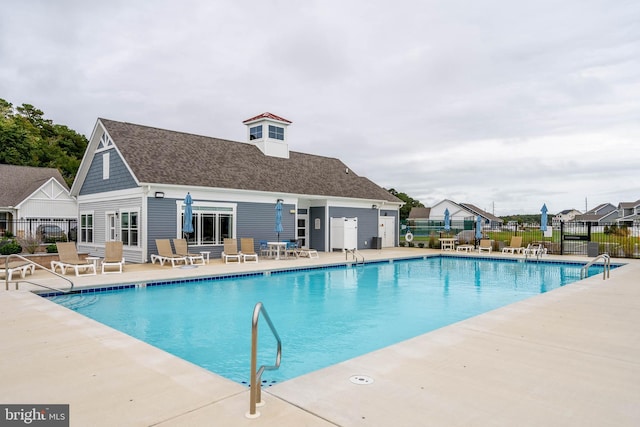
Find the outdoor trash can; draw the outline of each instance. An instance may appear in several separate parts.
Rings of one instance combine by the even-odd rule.
[[[595,257],[599,255],[599,244],[596,242],[588,242],[587,245],[587,256],[591,257]]]
[[[371,248],[374,249],[381,249],[381,242],[382,238],[380,237],[372,237],[371,242]]]

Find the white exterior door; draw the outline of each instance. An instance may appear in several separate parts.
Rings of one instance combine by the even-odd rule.
[[[396,230],[395,223],[395,217],[391,216],[379,216],[379,227],[378,236],[381,237],[381,241],[382,247],[394,247],[395,245]]]
[[[297,218],[296,237],[299,242],[303,248],[308,248],[307,235],[308,214],[298,214]]]
[[[107,232],[106,241],[115,241],[119,240],[118,231],[118,224],[117,220],[118,218],[116,214],[111,212],[107,214]]]

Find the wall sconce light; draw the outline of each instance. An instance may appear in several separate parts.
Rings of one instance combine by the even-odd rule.
[[[292,209],[288,212],[291,214],[295,214],[296,213],[295,209]]]
[[[372,204],[372,209],[377,209],[378,207],[378,206],[374,204],[373,206]]]
[[[155,198],[164,198],[165,195],[164,192],[155,192]]]

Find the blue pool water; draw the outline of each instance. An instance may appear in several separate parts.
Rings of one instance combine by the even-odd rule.
[[[441,327],[579,280],[581,264],[529,263],[443,256],[424,259],[368,264],[363,267],[339,267],[205,281],[189,282],[105,292],[60,296],[51,299],[87,316],[235,381],[249,383],[249,371],[252,313],[256,302],[263,302],[282,340],[283,346],[281,368],[276,371],[265,371],[263,379],[270,383],[283,381],[425,333]],[[272,365],[275,360],[275,342],[265,322],[261,320],[258,364]],[[602,268],[592,267],[589,275],[602,272]]]

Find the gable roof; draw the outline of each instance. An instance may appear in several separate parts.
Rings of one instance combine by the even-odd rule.
[[[0,206],[5,207],[13,207],[17,206],[52,178],[59,182],[67,191],[69,188],[58,169],[52,168],[43,168],[35,167],[0,164],[0,182],[2,182],[2,189],[0,192]]]
[[[208,137],[104,119],[99,119],[136,178],[139,184],[163,184],[286,193],[325,197],[329,196],[379,200],[402,204],[402,201],[368,179],[357,175],[338,159],[291,151],[288,159],[265,155],[253,144]]]
[[[632,202],[621,202],[618,204],[618,208],[621,209],[629,209],[637,207],[635,206],[640,206],[640,198],[639,200]]]
[[[485,211],[484,211],[476,206],[468,203],[460,203],[460,207],[461,206],[477,215],[479,215],[493,222],[495,222],[502,223],[503,221],[501,218],[497,217],[492,214]]]
[[[616,210],[615,206],[609,203],[603,203],[586,212],[583,214],[579,214],[575,216],[574,220],[579,221],[587,221],[596,222],[601,220]]]
[[[429,207],[412,207],[409,213],[408,218],[409,219],[429,219],[431,208]]]
[[[293,123],[292,122],[286,119],[271,113],[267,112],[261,114],[251,118],[244,120],[243,123],[245,124],[262,119],[268,118],[273,120],[278,121],[289,124]]]

